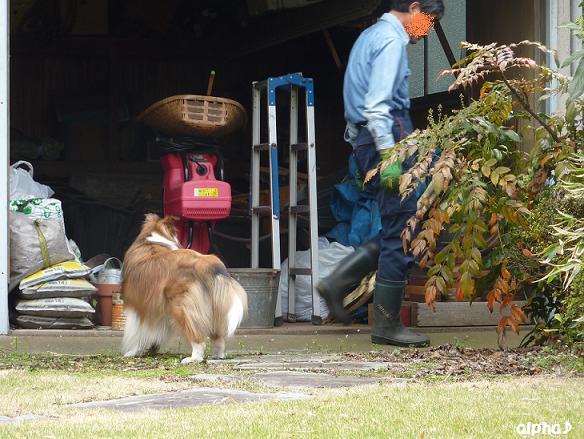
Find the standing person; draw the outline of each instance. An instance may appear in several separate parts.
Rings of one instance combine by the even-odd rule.
[[[344,80],[344,91],[345,117],[347,124],[345,139],[353,146],[353,153],[360,173],[363,177],[380,163],[381,155],[412,132],[413,128],[409,113],[410,104],[408,79],[410,72],[408,65],[407,44],[414,44],[430,32],[435,20],[440,20],[444,13],[443,0],[392,0],[391,10],[383,15],[377,23],[364,31],[357,40],[351,52]],[[408,346],[423,346],[429,343],[429,338],[415,333],[402,325],[400,317],[401,304],[405,291],[408,271],[413,262],[413,256],[404,253],[400,236],[408,220],[416,211],[416,194],[412,194],[402,202],[397,189],[399,178],[403,170],[411,167],[415,159],[411,158],[386,169],[381,176],[377,176],[366,185],[364,190],[374,193],[380,209],[382,229],[377,239],[364,244],[342,261],[333,273],[319,282],[317,289],[325,299],[333,315],[340,321],[347,323],[351,320],[342,304],[343,299],[368,273],[377,270],[376,286],[374,293],[374,321],[371,337],[372,343]]]

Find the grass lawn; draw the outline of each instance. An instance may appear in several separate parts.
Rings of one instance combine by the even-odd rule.
[[[246,379],[252,372],[235,371],[229,363],[180,366],[178,357],[166,356],[133,360],[105,356],[75,357],[65,356],[0,354],[0,416],[13,416],[30,414],[45,415],[46,419],[21,422],[0,423],[0,437],[173,437],[298,437],[483,438],[521,437],[514,431],[517,424],[546,422],[550,424],[570,422],[573,428],[567,437],[584,438],[584,399],[581,360],[560,371],[553,363],[536,376],[470,374],[466,376],[446,375],[439,379],[430,370],[436,358],[416,363],[414,371],[400,370],[399,376],[414,376],[421,370],[429,370],[428,376],[398,384],[389,381],[371,386],[347,389],[307,389],[302,391],[312,396],[311,400],[290,402],[273,401],[198,407],[133,413],[124,413],[99,409],[78,409],[67,406],[71,403],[115,398],[130,395],[187,389],[200,385],[189,379],[189,374],[202,373],[240,375],[243,380],[229,386],[250,391],[292,390],[269,388]],[[362,374],[385,378],[397,377],[391,369]]]

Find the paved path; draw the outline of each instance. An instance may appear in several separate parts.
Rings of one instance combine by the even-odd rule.
[[[72,407],[85,409],[102,408],[127,412],[173,408],[181,408],[202,405],[252,402],[262,400],[299,400],[312,398],[309,389],[340,388],[373,385],[383,382],[402,384],[408,380],[389,380],[382,378],[351,376],[336,376],[335,371],[370,371],[388,367],[389,363],[373,362],[342,361],[341,356],[336,354],[329,355],[305,354],[270,355],[243,357],[232,360],[220,361],[210,361],[211,368],[215,365],[219,366],[223,363],[230,363],[236,371],[245,372],[245,375],[198,374],[190,377],[193,382],[202,384],[206,387],[199,387],[183,391],[136,396],[106,401],[100,401],[77,404]],[[255,383],[280,390],[275,393],[241,391],[226,386],[240,383]]]

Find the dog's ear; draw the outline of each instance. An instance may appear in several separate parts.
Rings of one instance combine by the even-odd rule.
[[[145,221],[146,223],[151,222],[156,222],[160,220],[160,218],[158,215],[151,213],[147,213],[149,214],[145,214]]]
[[[162,221],[163,224],[171,226],[175,226],[174,225],[179,219],[178,217],[174,216],[165,216]]]

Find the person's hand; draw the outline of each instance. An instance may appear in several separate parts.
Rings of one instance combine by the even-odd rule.
[[[402,163],[397,161],[392,164],[387,166],[383,170],[380,175],[380,184],[383,189],[390,191],[397,191],[399,187],[399,183],[400,177],[402,173]]]

